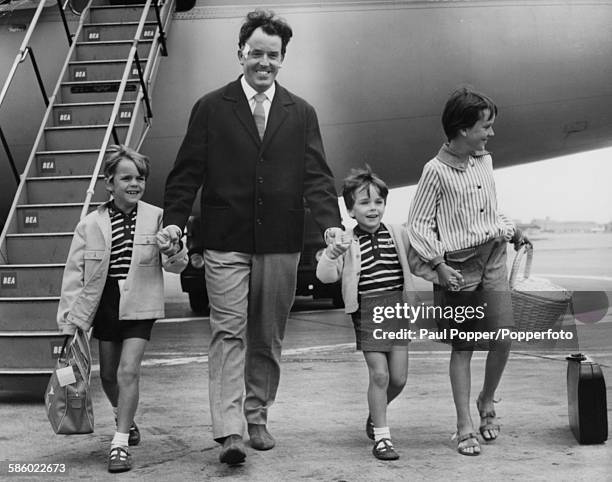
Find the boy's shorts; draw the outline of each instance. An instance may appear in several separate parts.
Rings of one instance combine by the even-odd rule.
[[[444,341],[451,344],[455,350],[471,350],[475,349],[490,350],[495,348],[495,340],[482,339],[477,342],[466,338],[470,336],[450,336],[450,330],[455,329],[464,334],[479,332],[492,339],[499,328],[514,328],[513,314],[506,263],[506,255],[507,241],[501,236],[478,246],[445,254],[445,261],[448,266],[461,272],[464,282],[457,291],[446,290],[442,286],[434,284],[434,304],[448,311],[450,306],[455,314],[462,313],[460,316],[437,318],[438,331],[447,334]]]
[[[352,320],[355,332],[356,342],[356,349],[365,352],[390,352],[396,350],[406,350],[410,339],[375,339],[373,335],[374,330],[383,328],[387,330],[386,324],[376,323],[372,320],[372,314],[371,309],[372,305],[387,305],[392,306],[397,302],[402,300],[402,291],[385,291],[379,293],[361,296],[359,294],[358,299],[360,308],[355,312],[351,313]],[[402,323],[395,323],[390,330],[398,329],[404,326]]]
[[[150,340],[151,331],[155,320],[120,320],[118,315],[119,313],[119,303],[120,297],[118,279],[114,278],[108,277],[106,281],[104,289],[97,312],[94,318],[92,336],[101,341],[109,341],[120,342],[129,338],[138,338]]]

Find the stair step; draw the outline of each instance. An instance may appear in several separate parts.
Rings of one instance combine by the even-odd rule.
[[[90,9],[90,23],[99,23],[116,22],[119,18],[124,22],[128,22],[139,21],[141,17],[144,3],[141,5],[124,5],[102,6],[92,6]],[[147,17],[147,21],[154,21],[156,18],[154,9],[151,5]]]
[[[21,370],[36,371],[52,369],[61,351],[65,336],[56,331],[26,332],[0,332],[0,367],[2,367],[2,373],[5,374],[10,370]]]
[[[2,298],[0,301],[0,311],[2,315],[0,318],[0,331],[29,331],[52,330],[57,329],[56,318],[57,309],[59,301],[59,297],[30,297],[26,298]]]
[[[39,204],[17,205],[17,217],[19,233],[40,233],[63,232],[73,232],[79,220],[81,211],[83,207],[83,203],[72,203],[68,204]],[[90,203],[89,211],[95,210],[102,202]]]
[[[62,82],[60,92],[62,103],[88,103],[108,101],[113,101],[117,98],[117,94],[119,90],[121,79],[113,79],[106,81],[76,82]],[[140,84],[140,80],[136,77],[127,80],[122,101],[135,101]]]
[[[90,42],[99,41],[125,40],[134,38],[139,22],[134,21],[132,22],[111,22],[89,23],[83,25],[83,29],[82,40]],[[153,39],[158,25],[155,21],[145,22],[140,39]]]
[[[76,46],[74,56],[72,60],[77,60],[81,61],[92,60],[127,59],[133,42],[129,40],[125,41],[91,42],[76,42]],[[146,59],[152,44],[152,40],[142,40],[138,42],[137,51],[140,59]]]
[[[61,284],[64,268],[64,263],[55,263],[53,264],[22,264],[0,265],[0,302],[2,297],[53,296],[60,296]]]
[[[15,397],[17,393],[21,394],[20,399],[44,402],[44,394],[53,370],[52,368],[38,369],[6,369],[0,368],[0,391],[6,392],[10,392],[12,397]]]
[[[6,237],[6,245],[8,262],[12,264],[29,263],[65,263],[67,258],[71,241],[73,236],[73,232],[65,233],[46,233],[24,234],[8,234]]]
[[[52,116],[54,126],[72,126],[97,125],[108,124],[115,103],[107,100],[106,102],[86,103],[77,103],[57,104],[53,106]],[[117,121],[121,123],[130,123],[135,104],[134,100],[121,102],[117,116]]]
[[[58,126],[46,127],[44,131],[45,146],[46,150],[58,150],[65,149],[69,150],[78,149],[90,149],[101,146],[105,134],[107,129],[106,125],[96,125],[94,126]],[[116,124],[115,129],[120,143],[124,143],[129,125],[124,124]],[[110,142],[115,142],[111,133]]]
[[[65,78],[66,81],[104,81],[122,79],[126,64],[126,59],[120,60],[113,59],[105,61],[80,61],[70,62],[67,75]],[[139,79],[136,63],[131,66],[130,73],[130,78]],[[146,59],[140,59],[141,69],[143,73],[146,67]]]
[[[84,175],[84,176],[41,177],[26,179],[26,189],[28,202],[32,204],[55,203],[63,203],[84,202],[91,180],[91,176]],[[105,190],[103,176],[99,176],[95,188],[94,201],[104,201],[108,198],[108,194]]]
[[[90,149],[92,150],[48,151],[38,151],[36,154],[36,170],[34,174],[40,177],[47,176],[78,175],[92,174],[99,153],[99,149]]]

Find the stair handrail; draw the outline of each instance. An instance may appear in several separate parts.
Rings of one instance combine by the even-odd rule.
[[[128,80],[131,72],[132,66],[145,23],[151,6],[152,0],[146,0],[136,32],[127,58],[126,63],[117,94],[111,113],[96,162],[87,191],[83,207],[79,219],[83,219],[88,213],[92,198],[95,192],[95,188],[110,139],[114,129],[115,124]]]
[[[144,100],[146,109],[145,120],[146,125],[140,134],[140,138],[134,144],[136,150],[139,151],[146,136],[151,127],[150,119],[154,116],[151,106],[151,98],[150,93],[152,88],[152,84],[151,80],[154,70],[159,59],[159,54],[161,51],[161,56],[167,56],[166,33],[168,24],[173,16],[169,13],[163,21],[156,6],[156,15],[158,32],[157,37],[159,41],[156,48],[151,48],[148,55],[144,72],[142,72],[138,57],[135,58],[138,67],[141,84],[135,104],[133,113],[126,137],[125,144],[132,146],[131,142],[139,111],[142,107],[142,103]],[[167,0],[165,5],[167,12],[174,12],[174,0]],[[142,85],[143,81],[147,84],[146,89]],[[157,6],[161,2],[155,2]]]
[[[1,107],[19,66],[29,55],[31,59],[37,80],[42,93],[45,106],[49,106],[49,99],[45,90],[41,75],[36,62],[33,50],[29,45],[32,36],[42,12],[46,5],[46,0],[40,0],[11,68],[0,93],[0,107]],[[13,174],[17,183],[20,181],[20,175],[17,168],[4,133],[0,126],[0,138],[7,156]],[[62,9],[61,0],[58,0],[58,5],[61,14],[64,21],[64,25],[67,30],[69,46],[71,44],[71,39],[63,11],[66,7],[65,3]]]
[[[26,175],[29,171],[35,158],[38,147],[44,135],[44,130],[49,118],[58,93],[61,87],[62,80],[68,68],[69,63],[77,43],[73,41],[69,49],[63,66],[58,77],[58,80],[52,94],[49,98],[49,103],[43,117],[36,137],[32,145],[31,151],[25,166],[10,209],[7,215],[3,229],[0,235],[0,261],[7,262],[6,247],[5,240],[11,226],[15,219],[18,204],[25,186]],[[90,0],[84,10],[74,34],[74,38],[78,38],[82,29],[87,14],[93,0]]]

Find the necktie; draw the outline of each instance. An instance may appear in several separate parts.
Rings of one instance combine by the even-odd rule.
[[[255,107],[253,113],[254,118],[260,138],[263,139],[264,134],[265,130],[265,111],[263,106],[263,102],[268,98],[264,93],[259,93],[254,96],[255,102]]]

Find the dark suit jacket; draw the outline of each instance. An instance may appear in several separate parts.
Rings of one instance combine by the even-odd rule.
[[[164,225],[174,224],[182,228],[186,222],[199,187],[203,186],[201,207],[203,247],[207,249],[253,253],[288,253],[301,251],[304,227],[304,198],[306,200],[315,220],[321,229],[340,225],[341,221],[331,172],[326,162],[316,112],[308,103],[277,84],[263,141],[261,141],[246,97],[239,79],[198,99],[192,111],[186,135],[181,146],[174,166],[166,182],[164,208]]]

